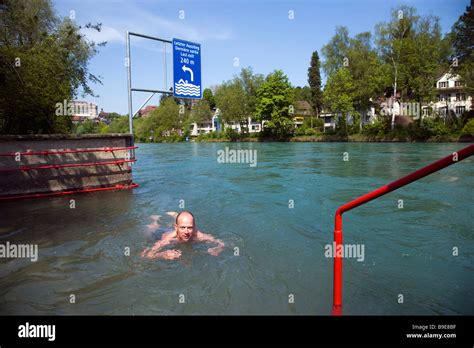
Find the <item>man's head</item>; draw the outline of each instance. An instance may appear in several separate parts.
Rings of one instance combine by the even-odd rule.
[[[192,239],[196,235],[197,231],[195,224],[195,220],[193,214],[189,212],[181,212],[176,216],[175,227],[176,232],[178,239],[184,241],[188,241]]]

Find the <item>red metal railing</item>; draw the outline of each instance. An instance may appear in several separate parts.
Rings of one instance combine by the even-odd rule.
[[[135,149],[139,147],[137,146],[131,146],[129,147],[114,147],[110,148],[110,147],[91,149],[75,150],[49,151],[31,152],[30,151],[4,154],[0,154],[0,156],[17,156],[19,153],[21,156],[30,155],[43,155],[58,154],[71,153],[94,152],[110,152],[115,151]]]
[[[136,158],[132,160],[122,160],[110,161],[98,162],[82,163],[62,164],[58,165],[36,166],[22,166],[14,168],[10,168],[0,169],[0,172],[19,171],[17,170],[25,171],[43,169],[54,169],[66,167],[82,167],[86,166],[105,165],[117,164],[118,165],[125,163],[132,162],[136,162]]]
[[[336,212],[335,221],[334,238],[336,250],[342,248],[343,237],[342,232],[342,213],[348,211],[368,202],[388,193],[422,178],[448,166],[467,158],[474,154],[474,145],[470,145],[457,152],[443,158],[410,174],[354,200],[338,208]],[[342,255],[335,253],[334,262],[333,297],[332,315],[342,315]]]
[[[41,169],[56,169],[66,167],[82,167],[86,166],[107,165],[115,164],[120,165],[126,163],[132,162],[136,162],[136,159],[128,159],[124,160],[120,160],[100,162],[91,162],[85,163],[65,164],[49,165],[41,166],[22,166],[11,168],[6,168],[0,169],[0,173],[1,172],[19,171],[17,170],[25,171]],[[0,156],[14,156],[21,155],[19,156],[36,155],[50,155],[55,154],[78,153],[103,152],[110,152],[124,150],[129,150],[138,148],[138,146],[131,146],[129,147],[110,147],[91,149],[73,150],[51,151],[29,152],[31,151],[12,153],[0,154]]]
[[[115,190],[124,189],[130,189],[140,186],[137,184],[133,183],[130,185],[117,185],[110,187],[93,188],[83,189],[79,189],[67,191],[52,192],[46,193],[40,193],[36,194],[26,195],[6,196],[0,197],[0,200],[10,200],[17,199],[32,198],[41,197],[56,196],[72,194],[81,193],[101,191]]]
[[[90,192],[124,189],[130,189],[140,186],[137,184],[133,183],[129,185],[122,185],[118,184],[110,187],[88,188],[65,191],[42,193],[26,195],[18,195],[4,196],[0,197],[0,200],[7,200],[29,198],[54,196]],[[26,171],[44,169],[55,169],[67,167],[78,167],[104,165],[120,165],[125,163],[136,162],[135,158],[130,159],[123,159],[111,161],[80,163],[58,164],[39,166],[20,166],[13,168],[6,168],[0,169],[0,172],[21,171]],[[108,147],[91,149],[73,150],[49,151],[40,151],[34,152],[32,151],[0,154],[0,157],[12,156],[45,155],[76,153],[105,152],[109,152],[125,150],[133,150],[139,147],[137,146],[130,146],[128,147]]]

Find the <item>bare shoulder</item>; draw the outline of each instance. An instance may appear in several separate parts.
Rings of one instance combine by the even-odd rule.
[[[164,232],[161,238],[162,241],[171,241],[175,239],[176,235],[175,231]]]
[[[207,241],[216,239],[212,236],[212,235],[198,231],[197,234],[197,239],[201,241]]]

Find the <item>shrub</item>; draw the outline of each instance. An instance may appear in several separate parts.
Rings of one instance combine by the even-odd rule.
[[[428,118],[423,119],[422,126],[424,128],[428,131],[429,136],[445,136],[450,134],[450,131],[447,125],[444,124],[444,120],[438,117],[434,118],[432,118],[428,117]]]
[[[461,131],[461,136],[469,136],[474,137],[474,118],[471,118],[464,126]]]
[[[234,141],[240,138],[240,134],[235,130],[229,127],[225,129],[224,133],[226,137],[232,141]]]
[[[369,136],[382,136],[388,133],[389,128],[386,126],[388,126],[386,121],[381,120],[377,120],[373,123],[367,124],[363,126],[362,133],[363,134]]]

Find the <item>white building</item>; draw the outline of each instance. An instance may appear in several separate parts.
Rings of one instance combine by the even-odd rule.
[[[455,114],[458,118],[465,112],[471,110],[472,106],[472,96],[465,92],[460,80],[460,76],[456,74],[444,73],[436,82],[436,87],[437,91],[436,100],[428,106],[423,106],[422,111],[423,115],[428,115],[430,106],[439,115],[442,117],[446,117],[448,113]]]
[[[338,119],[341,117],[341,113],[336,113],[338,114],[323,111],[319,116],[323,121],[323,125],[324,129],[331,128],[335,130],[337,123]],[[362,125],[372,123],[376,120],[375,109],[376,108],[372,107],[368,110],[360,111],[359,110],[361,119]],[[352,115],[346,115],[346,125],[352,125],[354,121]]]
[[[71,116],[72,120],[77,122],[84,121],[88,119],[93,121],[98,120],[98,108],[97,104],[91,102],[81,101],[72,101],[70,107],[72,111],[72,115]]]
[[[197,136],[201,134],[205,134],[211,132],[219,131],[220,129],[220,111],[217,107],[211,119],[207,120],[202,120],[204,121],[198,123],[194,122],[191,126],[191,131],[190,135],[193,136]]]
[[[221,119],[221,114],[220,109],[216,108],[214,114],[210,120],[205,120],[199,123],[193,123],[191,126],[191,136],[197,136],[201,134],[205,134],[211,132],[222,131],[227,128],[233,129],[237,132],[240,133],[244,131],[250,133],[259,133],[262,129],[262,124],[251,119],[251,117],[248,117],[247,123],[243,125],[243,130],[239,122],[231,122],[222,124]]]

